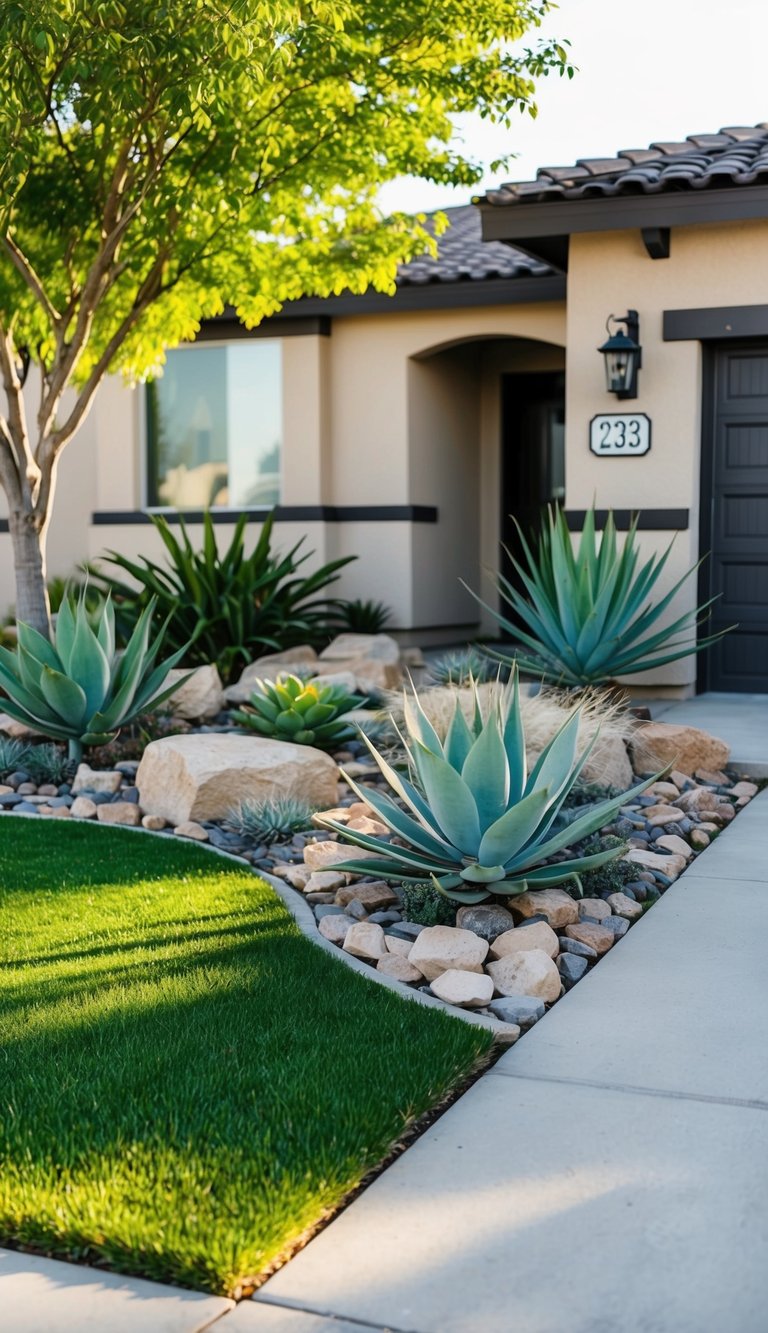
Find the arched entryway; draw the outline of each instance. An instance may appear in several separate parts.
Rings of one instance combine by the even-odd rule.
[[[434,347],[410,359],[408,394],[408,428],[410,495],[415,504],[431,496],[439,511],[435,530],[420,529],[413,563],[419,574],[414,583],[415,623],[424,626],[455,626],[457,639],[478,632],[480,618],[484,632],[495,625],[463,588],[461,579],[491,602],[495,597],[489,575],[500,568],[503,544],[515,550],[518,535],[512,516],[528,531],[537,527],[546,503],[564,501],[565,348],[551,343],[517,337],[484,335]]]

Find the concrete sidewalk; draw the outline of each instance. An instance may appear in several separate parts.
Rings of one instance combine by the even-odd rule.
[[[233,1308],[231,1302],[17,1254],[0,1252],[0,1325],[5,1333],[246,1333],[603,1333],[763,1333],[768,1326],[768,1035],[765,926],[768,901],[768,790],[754,800],[606,958],[345,1211],[248,1301]],[[671,705],[659,716],[706,726],[732,744],[736,768],[750,761],[768,773],[768,739],[755,741],[768,699],[726,707],[718,723],[711,710],[683,718],[700,700]]]

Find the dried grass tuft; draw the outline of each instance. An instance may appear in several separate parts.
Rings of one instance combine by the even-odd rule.
[[[584,750],[599,730],[599,736],[582,774],[582,781],[619,786],[632,784],[632,772],[625,748],[636,725],[635,719],[617,702],[608,700],[603,692],[596,689],[579,692],[578,703],[582,710],[579,732],[579,750]],[[532,695],[521,685],[521,707],[528,763],[532,764],[577,706],[574,694],[547,688]],[[458,698],[463,713],[469,722],[474,712],[474,697],[471,689],[439,686],[419,691],[419,699],[425,713],[441,739],[445,737]],[[477,685],[477,691],[483,716],[487,716],[499,686],[496,682]],[[399,727],[404,727],[402,694],[390,692],[387,697],[388,710]]]

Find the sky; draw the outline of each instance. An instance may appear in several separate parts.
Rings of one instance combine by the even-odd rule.
[[[571,60],[578,68],[572,81],[551,76],[538,84],[539,117],[521,116],[509,132],[466,117],[457,125],[468,156],[488,163],[511,150],[519,155],[508,170],[495,177],[487,174],[476,192],[507,180],[533,180],[539,166],[570,165],[579,158],[615,156],[620,148],[646,147],[654,141],[684,140],[688,134],[717,131],[723,126],[768,123],[768,0],[562,0],[539,32],[571,40]],[[383,210],[429,210],[467,202],[471,191],[449,189],[409,177],[385,185],[380,195]]]

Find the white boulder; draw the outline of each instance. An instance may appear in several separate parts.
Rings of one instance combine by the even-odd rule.
[[[165,706],[171,709],[175,716],[189,721],[206,720],[214,717],[224,708],[225,700],[221,679],[216,665],[209,664],[197,667],[190,673],[180,669],[173,669],[168,673],[166,684],[170,685],[176,681],[182,682],[179,687],[165,702]]]

